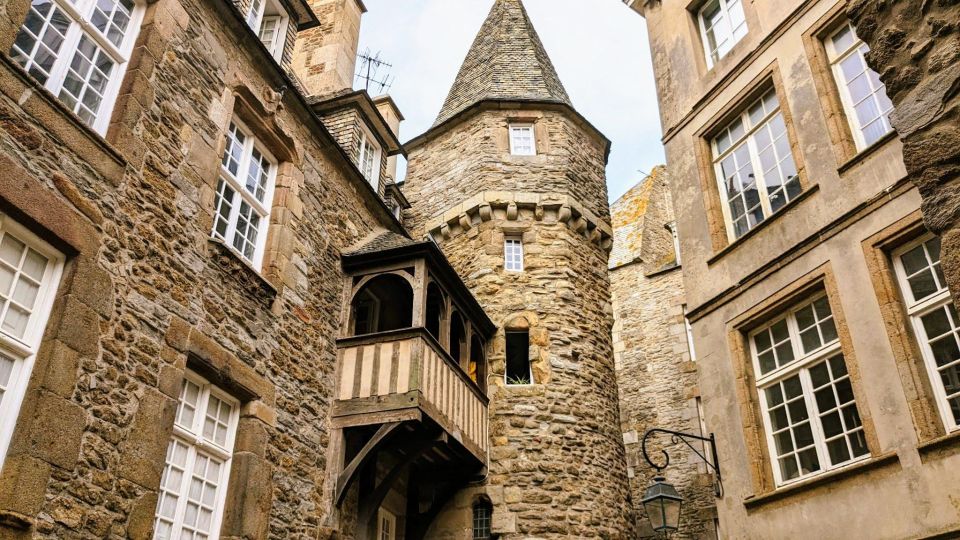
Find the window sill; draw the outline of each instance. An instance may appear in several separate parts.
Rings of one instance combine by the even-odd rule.
[[[792,209],[807,199],[819,190],[819,185],[815,184],[810,186],[794,199],[786,204],[777,212],[773,214],[767,219],[717,252],[707,260],[707,265],[711,266],[730,253],[767,228],[772,223],[777,221],[782,218]]]
[[[921,443],[917,448],[919,454],[924,462],[931,458],[938,458],[953,454],[960,450],[960,431],[956,431]]]
[[[754,510],[784,499],[803,495],[827,486],[833,487],[836,482],[873,470],[882,468],[899,462],[899,458],[896,452],[891,452],[839,469],[821,474],[812,478],[759,495],[746,498],[743,502],[744,506],[747,510]]]
[[[885,146],[891,141],[898,138],[898,133],[893,130],[869,146],[860,151],[841,165],[838,169],[838,173],[842,176],[861,163]]]
[[[235,252],[225,243],[221,240],[210,236],[207,241],[217,252],[220,257],[216,257],[219,268],[236,277],[246,289],[257,296],[272,301],[277,295],[278,289],[257,270]]]

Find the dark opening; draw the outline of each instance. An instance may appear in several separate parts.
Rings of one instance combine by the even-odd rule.
[[[506,332],[506,383],[509,385],[515,385],[532,384],[532,377],[530,368],[529,353],[529,335],[527,331]]]
[[[449,352],[454,361],[462,365],[462,353],[466,348],[466,333],[463,321],[459,313],[454,312],[451,317],[450,336],[450,347]]]
[[[493,509],[491,503],[485,500],[480,500],[473,507],[473,540],[488,540],[492,538],[491,534],[492,518]]]
[[[438,286],[434,283],[430,283],[427,290],[426,323],[426,330],[440,342],[440,332],[445,302],[444,301],[443,294]]]
[[[393,274],[385,274],[371,279],[356,295],[352,303],[353,329],[353,335],[361,335],[412,327],[413,290],[409,283],[401,277]]]
[[[468,374],[473,381],[480,385],[481,389],[485,389],[486,379],[486,364],[484,356],[483,346],[481,341],[476,335],[471,339],[470,360],[468,366]]]

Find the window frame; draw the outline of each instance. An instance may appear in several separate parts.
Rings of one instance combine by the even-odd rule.
[[[70,22],[49,72],[46,81],[42,83],[31,74],[31,78],[41,85],[85,124],[102,136],[107,132],[120,89],[140,31],[146,10],[146,3],[142,0],[133,0],[134,8],[130,14],[130,19],[121,43],[116,45],[91,23],[94,11],[98,7],[97,0],[77,0],[76,5],[66,0],[51,0],[51,9],[59,9],[66,15]],[[87,35],[101,51],[113,61],[114,67],[101,95],[101,102],[93,122],[88,124],[76,111],[80,105],[83,96],[77,97],[77,103],[72,107],[60,98],[71,64],[78,53],[80,40]],[[34,65],[34,56],[29,52],[23,51],[28,60],[27,65]],[[20,65],[19,61],[10,54],[16,45],[15,41],[7,55],[15,63]],[[25,26],[26,17],[14,34],[18,36]],[[27,13],[27,19],[33,10],[32,2]],[[90,80],[90,71],[84,79],[84,84]],[[37,44],[30,50],[35,54]],[[42,36],[37,36],[35,40],[40,41]],[[29,68],[21,67],[29,73]],[[83,88],[85,93],[87,88],[86,84]],[[42,28],[49,30],[45,24]]]
[[[951,293],[945,283],[938,290],[927,297],[920,300],[913,299],[913,292],[910,287],[902,260],[903,255],[917,247],[925,244],[937,236],[928,232],[896,249],[891,252],[895,278],[904,305],[904,309],[913,331],[934,396],[934,400],[944,428],[948,434],[960,431],[960,422],[953,416],[927,334],[921,320],[923,316],[949,305],[952,301]],[[939,259],[925,269],[941,263]],[[934,272],[935,280],[939,283],[939,276]],[[928,249],[924,247],[925,254],[929,257]]]
[[[537,383],[534,379],[533,366],[533,362],[530,353],[530,334],[529,329],[519,330],[508,330],[505,330],[504,355],[505,353],[504,373],[504,382],[507,387],[522,387],[533,386]],[[511,383],[509,375],[509,341],[508,334],[525,334],[527,337],[527,350],[524,355],[526,360],[528,378],[526,383]]]
[[[397,515],[381,507],[378,509],[377,526],[377,540],[395,540],[397,536],[396,524],[397,520]],[[389,527],[389,531],[384,531],[383,525],[385,521],[390,524]],[[384,537],[384,532],[388,533],[386,537]]]
[[[525,256],[522,236],[518,235],[506,235],[504,238],[504,271],[514,273],[523,273],[525,270]],[[515,250],[511,251],[512,246]]]
[[[894,110],[892,103],[886,111],[880,111],[881,104],[877,94],[883,92],[886,98],[886,87],[880,80],[880,88],[873,89],[873,82],[868,74],[874,73],[867,63],[861,48],[865,46],[869,49],[866,43],[859,38],[851,21],[846,20],[823,35],[821,42],[825,52],[825,58],[838,94],[847,125],[853,138],[856,152],[861,152],[882,140],[894,130],[889,116]],[[883,134],[874,141],[868,144],[866,140],[863,127],[859,126],[859,120],[846,77],[842,70],[841,63],[854,54],[858,54],[866,70],[858,76],[866,75],[872,89],[871,93],[862,102],[868,99],[874,100],[880,115],[867,126],[880,122],[886,128]],[[846,30],[850,31],[854,39],[850,45],[843,51],[838,51],[835,46],[834,37]]]
[[[720,199],[720,205],[728,243],[734,242],[750,233],[754,229],[771,219],[792,201],[802,196],[804,189],[788,123],[788,118],[775,83],[760,85],[762,91],[758,91],[721,124],[718,129],[714,129],[708,137],[711,162]],[[764,218],[753,226],[749,225],[749,210],[744,202],[744,216],[747,220],[748,227],[742,234],[737,235],[730,205],[732,200],[727,190],[726,177],[722,166],[724,160],[733,155],[746,144],[748,150],[754,181],[760,201],[760,207],[764,214]],[[778,188],[785,198],[784,204],[776,211],[772,210],[771,201],[759,149],[755,140],[756,134],[771,124],[779,114],[784,125],[784,131],[781,137],[786,139],[789,151],[789,157],[796,175],[792,178],[785,178]],[[766,112],[755,122],[750,119],[750,109],[772,94],[776,98],[777,108]],[[743,129],[743,135],[735,140],[731,139],[728,147],[721,152],[718,143],[721,136],[725,133],[729,136],[731,127],[739,122]],[[794,195],[790,196],[787,186],[795,179],[800,190]],[[787,158],[783,157],[773,166],[779,170]],[[771,140],[770,145],[776,151],[776,141]]]
[[[246,22],[257,38],[278,62],[282,60],[290,17],[288,13],[279,2],[272,0],[252,0],[246,16]],[[264,23],[268,16],[278,18],[273,40],[269,45],[263,42],[262,35]],[[280,15],[267,15],[268,3]],[[260,6],[257,10],[258,2]]]
[[[849,359],[841,343],[837,313],[829,294],[821,289],[805,295],[801,300],[791,303],[786,309],[778,310],[762,324],[747,333],[747,349],[754,374],[753,388],[756,394],[775,487],[780,488],[871,459],[873,453],[870,447],[865,424],[860,408],[862,403],[858,401],[849,364]],[[834,465],[831,460],[820,416],[821,412],[816,400],[810,370],[838,356],[842,357],[853,394],[853,403],[857,410],[860,426],[853,430],[844,430],[840,436],[846,438],[849,433],[859,430],[862,434],[867,453],[861,456],[852,456],[847,460]],[[801,383],[801,395],[806,408],[807,416],[820,469],[791,479],[783,479],[774,433],[770,418],[771,408],[767,401],[766,389],[798,375]],[[804,352],[795,315],[822,299],[827,299],[837,337],[808,352]],[[755,339],[757,335],[765,332],[783,320],[787,322],[789,340],[792,346],[793,360],[764,374],[761,369]],[[796,424],[788,419],[788,432]],[[792,453],[798,453],[795,445]],[[841,404],[835,407],[840,412]],[[784,408],[786,403],[790,399],[784,399]],[[815,389],[823,389],[823,385]]]
[[[375,191],[379,192],[379,187],[381,176],[382,149],[378,141],[365,126],[361,126],[360,135],[357,164],[363,176],[371,185]],[[369,161],[370,165],[370,172],[367,171],[367,164],[365,161],[369,156],[369,152],[368,148],[372,148],[373,152]]]
[[[516,122],[508,124],[508,134],[510,150],[511,155],[520,156],[534,156],[538,155],[535,127],[533,123]],[[529,130],[530,138],[530,152],[520,152],[517,147],[515,135],[523,130]]]
[[[48,260],[39,287],[37,296],[23,336],[19,338],[0,331],[0,353],[12,361],[11,371],[0,401],[0,471],[2,469],[32,373],[63,274],[66,259],[64,254],[47,243],[6,214],[0,212],[0,239],[9,234]]]
[[[271,152],[265,148],[258,137],[235,115],[229,123],[245,136],[236,178],[223,163],[223,158],[229,151],[230,127],[225,135],[227,142],[224,147],[218,174],[218,188],[215,193],[211,237],[221,241],[242,260],[254,267],[258,272],[262,269],[262,265],[270,223],[275,187],[280,164]],[[261,217],[252,259],[248,259],[233,243],[237,230],[239,212],[242,201],[251,206],[252,211]],[[241,181],[239,177],[246,177],[249,173],[249,168],[254,150],[260,153],[271,165],[264,188],[264,198],[262,203],[245,187],[246,183]],[[217,233],[217,226],[221,217],[218,203],[220,199],[219,188],[219,181],[224,181],[235,193],[227,220],[227,228],[223,235]]]
[[[697,23],[708,69],[712,69],[718,63],[731,51],[736,44],[749,34],[749,26],[747,22],[745,9],[741,0],[707,0],[697,11],[696,15]],[[718,6],[724,23],[727,27],[729,32],[725,40],[733,40],[727,50],[719,55],[721,47],[719,44],[715,50],[710,50],[710,40],[707,33],[707,27],[704,15],[706,11],[714,5]],[[744,20],[734,28],[730,14],[730,4],[739,3],[741,12]],[[746,29],[741,36],[736,37],[736,31],[742,27]],[[718,53],[715,59],[714,52]],[[715,25],[710,29],[716,29]]]
[[[172,433],[168,445],[168,454],[170,445],[178,442],[187,447],[184,470],[174,520],[171,525],[172,538],[176,538],[178,533],[182,534],[184,512],[189,499],[186,492],[188,484],[192,477],[197,456],[201,452],[207,456],[222,460],[221,477],[214,503],[209,536],[219,537],[225,508],[233,457],[239,424],[241,405],[240,401],[195,372],[188,370],[184,372],[184,380],[181,386],[181,395],[188,382],[200,387],[198,395],[194,421],[197,432],[186,429],[178,423],[182,397],[178,398]],[[232,406],[226,438],[223,447],[207,441],[203,435],[203,422],[206,418],[207,405],[212,396]],[[154,519],[153,531],[156,536],[160,518],[159,512],[164,501],[168,465],[165,459]]]
[[[492,527],[493,507],[491,503],[485,500],[479,500],[472,505],[472,532],[471,536],[472,540],[490,540],[492,537]]]

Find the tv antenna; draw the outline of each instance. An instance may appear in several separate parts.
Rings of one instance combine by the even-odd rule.
[[[375,54],[371,53],[369,48],[357,56],[360,62],[356,75],[356,81],[361,83],[363,89],[373,96],[385,94],[390,90],[395,79],[388,70],[394,66],[382,59],[379,51]],[[388,71],[384,74],[380,74],[382,69]]]

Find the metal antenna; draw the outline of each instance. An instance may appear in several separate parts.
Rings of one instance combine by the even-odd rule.
[[[355,80],[361,83],[363,89],[373,96],[385,94],[390,90],[395,79],[388,71],[383,75],[380,74],[380,70],[385,68],[388,70],[394,66],[383,60],[379,51],[373,55],[368,47],[365,51],[358,55],[359,64]]]

